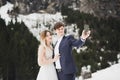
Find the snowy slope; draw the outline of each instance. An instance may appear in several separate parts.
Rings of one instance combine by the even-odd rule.
[[[39,33],[41,30],[48,29],[46,26],[48,24],[50,24],[51,29],[52,28],[55,22],[62,21],[63,21],[63,19],[61,13],[57,13],[53,15],[54,14],[43,13],[45,14],[40,13],[42,14],[38,13],[31,13],[33,14],[25,15],[18,15],[17,20],[17,21],[21,22],[22,20],[25,24],[37,39],[39,38]],[[11,11],[13,8],[13,4],[12,4],[8,2],[7,3],[7,4],[1,7],[0,8],[0,14],[1,18],[2,18],[6,21],[6,25],[9,25],[7,24],[11,21],[11,17],[7,14],[8,9],[9,10]],[[12,18],[13,22],[15,22],[14,18],[13,20]]]
[[[50,26],[50,30],[52,30],[54,24],[59,21],[63,22],[63,15],[62,17],[61,13],[52,14],[44,13],[31,13],[33,14],[25,15],[18,15],[17,20],[19,22],[23,21],[30,31],[31,32],[32,32],[35,37],[39,40],[40,39],[39,34],[42,30],[49,29]],[[15,19],[10,17],[11,16],[7,14],[8,9],[10,12],[13,8],[13,4],[12,4],[8,2],[7,3],[7,4],[1,7],[0,8],[0,14],[1,18],[2,18],[6,21],[6,25],[8,25],[8,24],[12,19],[13,21],[14,23],[15,21]],[[66,25],[66,31],[67,29],[66,33],[67,31],[66,35],[69,34],[67,35],[72,34],[76,36],[74,37],[78,37],[78,31],[80,30],[78,30],[76,25],[74,24],[70,24],[72,25]],[[54,39],[55,40],[53,35],[53,43],[54,41],[55,43]],[[47,27],[48,24],[49,27]]]
[[[5,19],[6,23],[7,25],[10,20],[11,22],[11,19],[7,13],[8,9],[9,10],[11,11],[13,7],[13,5],[7,2],[7,4],[1,7],[0,8],[0,14],[1,18]]]
[[[120,80],[120,63],[113,65],[112,66],[102,70],[96,72],[92,74],[92,78],[88,79],[85,80]],[[79,80],[82,80],[81,76],[80,78],[79,76]]]

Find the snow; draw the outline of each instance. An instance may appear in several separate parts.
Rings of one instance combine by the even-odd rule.
[[[119,77],[120,71],[120,63],[113,65],[112,66],[102,70],[100,70],[94,73],[92,73],[92,78],[86,79],[84,80],[120,80],[120,75]],[[76,80],[83,80],[82,79],[82,78],[80,75],[79,79],[77,77]]]
[[[23,21],[30,31],[31,32],[32,32],[35,37],[39,40],[39,34],[42,30],[49,29],[49,28],[45,26],[48,24],[50,24],[50,28],[52,29],[55,22],[61,21],[62,23],[63,19],[61,13],[52,14],[44,13],[45,14],[41,13],[31,13],[33,14],[25,15],[18,15],[17,20],[19,22]],[[7,3],[7,4],[1,7],[0,8],[0,12],[1,18],[2,18],[6,21],[6,25],[8,25],[8,24],[12,19],[13,21],[14,23],[15,21],[15,19],[13,19],[7,14],[8,9],[10,12],[13,8],[13,4],[12,4],[8,2]]]
[[[54,14],[42,13],[34,13],[26,15],[24,15],[18,14],[17,19],[18,23],[19,22],[23,21],[28,28],[29,30],[33,35],[34,36],[39,40],[40,38],[39,33],[44,30],[47,29],[52,30],[55,23],[59,21],[62,22],[63,22],[63,15],[62,17],[61,13],[57,12],[59,13]],[[15,23],[15,18],[11,18],[10,15],[7,14],[8,9],[10,12],[13,8],[13,4],[12,4],[8,2],[7,3],[7,4],[1,7],[0,8],[0,13],[1,19],[2,17],[5,21],[7,26],[8,24],[11,20]],[[70,25],[66,25],[66,29],[67,31],[66,35],[71,35],[69,34],[75,35],[76,38],[78,38],[78,33],[79,29],[76,29],[77,28],[76,24],[72,24]],[[53,37],[53,41],[54,43],[56,39],[54,39],[55,35]],[[76,30],[74,30],[75,28]]]
[[[53,15],[54,14],[50,14],[44,13],[45,14],[36,13],[32,13],[34,14],[24,15],[18,15],[17,20],[17,21],[21,22],[22,20],[28,28],[39,41],[39,34],[42,30],[47,29],[49,29],[49,28],[45,26],[48,24],[50,24],[50,29],[53,27],[54,23],[58,21],[63,21],[63,17],[62,17],[61,13],[57,13]],[[94,73],[92,73],[92,78],[86,80],[120,80],[120,75],[119,77],[120,71],[120,64],[119,62],[118,64],[115,64],[108,68],[101,70],[98,71]],[[0,14],[1,18],[2,18],[6,21],[6,25],[8,25],[9,21],[11,21],[11,17],[7,14],[8,9],[9,10],[11,11],[13,7],[13,4],[12,4],[8,2],[7,3],[7,4],[1,7],[0,8]],[[77,36],[78,30],[74,31],[76,32],[73,31],[75,26],[77,25],[73,24],[71,25],[67,25],[66,30],[67,28],[67,34],[71,34],[69,33],[75,34],[76,38]],[[77,77],[76,80],[81,80],[82,80],[80,75],[79,79]],[[84,50],[87,48],[85,45]],[[13,21],[15,21],[14,18]],[[71,32],[72,30],[73,32],[73,33]],[[56,35],[52,36],[55,37],[55,36]],[[79,49],[78,52],[80,51]],[[120,58],[120,57],[118,56],[119,58]],[[120,63],[120,60],[120,59],[119,60]]]
[[[11,22],[11,19],[7,13],[8,10],[12,11],[11,10],[13,9],[13,5],[8,2],[7,1],[7,5],[0,7],[0,14],[1,18],[5,19],[7,25],[10,20]]]

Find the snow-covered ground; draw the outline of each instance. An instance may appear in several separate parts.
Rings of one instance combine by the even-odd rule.
[[[21,22],[22,20],[28,28],[38,40],[39,38],[39,34],[42,30],[47,29],[49,28],[47,27],[45,26],[49,24],[50,24],[50,28],[52,28],[55,22],[62,21],[63,21],[63,17],[62,17],[61,13],[57,13],[53,15],[54,14],[50,14],[44,13],[45,14],[32,13],[34,14],[24,15],[18,15],[17,20],[17,21]],[[112,65],[111,67],[98,71],[92,74],[92,78],[90,79],[86,79],[89,80],[120,80],[120,75],[119,77],[120,71],[120,63],[118,64]],[[6,22],[7,25],[11,19],[9,15],[7,13],[8,10],[12,10],[13,6],[13,4],[9,3],[7,3],[7,4],[1,7],[0,8],[0,14],[1,18],[3,18]],[[71,25],[70,25],[66,27],[67,29],[67,34],[71,34],[71,33],[77,36],[78,29],[76,29],[74,33],[73,29],[77,27],[75,26],[77,25],[73,24]],[[76,80],[82,80],[80,76],[79,79],[77,77]],[[84,49],[88,48],[86,47],[82,48]],[[14,19],[13,20],[14,22]]]
[[[112,66],[102,70],[98,71],[94,73],[92,73],[92,78],[88,79],[84,79],[87,80],[120,80],[120,63],[113,65]],[[78,78],[80,79],[76,78],[76,80],[82,80],[81,76]]]

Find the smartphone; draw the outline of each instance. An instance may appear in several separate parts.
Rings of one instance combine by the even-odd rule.
[[[85,24],[84,26],[85,34],[88,34],[86,33],[90,30],[89,25]]]
[[[90,30],[89,25],[85,24],[84,26],[84,30],[87,31],[89,31]]]

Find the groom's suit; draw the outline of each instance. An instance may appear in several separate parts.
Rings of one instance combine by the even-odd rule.
[[[79,40],[74,39],[74,37],[70,35],[68,36],[63,36],[63,37],[60,43],[59,48],[60,58],[61,70],[63,71],[59,72],[58,73],[59,80],[74,80],[75,78],[74,73],[75,75],[76,69],[76,67],[73,59],[72,52],[72,47],[77,47],[77,48],[83,45],[85,41],[81,40],[83,39],[77,39]]]

